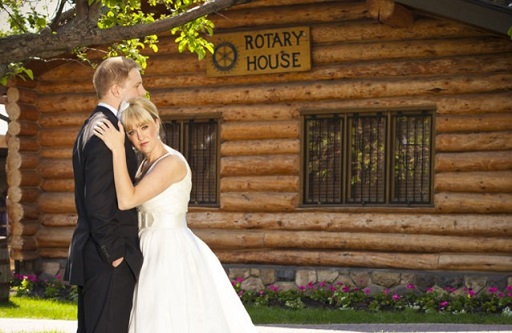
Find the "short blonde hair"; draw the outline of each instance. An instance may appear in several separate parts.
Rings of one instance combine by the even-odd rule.
[[[152,122],[156,122],[158,120],[161,126],[160,118],[157,107],[149,100],[144,97],[136,97],[128,100],[128,107],[122,112],[121,119],[124,126],[126,130],[130,130],[138,126]]]
[[[108,91],[114,84],[123,85],[132,70],[136,69],[140,70],[140,67],[133,59],[122,56],[106,58],[102,63],[99,64],[95,71],[93,78],[93,83],[98,98],[101,99],[106,95]]]

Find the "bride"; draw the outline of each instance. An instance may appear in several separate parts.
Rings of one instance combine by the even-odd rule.
[[[135,290],[129,328],[129,333],[257,333],[256,328],[231,284],[219,260],[207,245],[202,241],[187,227],[186,216],[191,188],[191,171],[186,160],[182,154],[166,145],[161,140],[159,134],[161,123],[156,106],[145,98],[136,98],[129,101],[128,106],[122,114],[122,124],[119,131],[107,120],[95,128],[95,135],[102,139],[112,152],[115,184],[119,208],[123,210],[137,207],[139,214],[139,235],[144,261]],[[133,186],[127,171],[124,148],[125,132],[133,146],[145,156],[137,173],[137,184]]]

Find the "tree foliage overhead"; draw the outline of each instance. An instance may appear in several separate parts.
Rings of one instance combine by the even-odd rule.
[[[201,60],[208,52],[213,52],[213,45],[204,38],[212,34],[214,25],[206,16],[234,5],[248,2],[251,0],[53,0],[57,6],[55,11],[51,16],[35,6],[42,1],[0,0],[0,11],[8,17],[6,31],[0,30],[0,82],[5,85],[8,79],[17,76],[34,78],[28,63],[34,60],[48,61],[63,54],[74,54],[80,61],[88,61],[87,54],[96,45],[109,45],[104,57],[123,55],[133,58],[145,69],[147,57],[139,53],[143,48],[150,48],[157,53],[158,33],[169,31],[174,34],[180,51],[187,50],[197,54]]]

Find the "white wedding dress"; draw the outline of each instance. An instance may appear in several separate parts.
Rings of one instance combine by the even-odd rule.
[[[134,300],[129,329],[129,333],[256,333],[257,331],[217,257],[205,243],[193,234],[187,226],[186,216],[191,188],[191,171],[184,157],[176,150],[166,146],[169,154],[178,155],[187,166],[187,173],[183,180],[172,185],[157,196],[138,207],[139,215],[139,232],[141,249],[144,256],[144,261],[134,293]],[[153,168],[157,161],[148,171]]]

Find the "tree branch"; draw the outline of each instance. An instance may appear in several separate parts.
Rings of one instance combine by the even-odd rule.
[[[236,5],[249,2],[252,0],[212,0],[178,15],[147,24],[141,24],[133,26],[118,26],[107,29],[100,29],[96,26],[92,27],[86,17],[73,21],[74,27],[61,33],[44,35],[38,34],[27,34],[11,36],[0,38],[0,77],[2,77],[2,68],[11,62],[23,62],[31,59],[44,58],[51,58],[70,51],[79,46],[106,45],[126,39],[139,38],[163,32],[182,25],[195,19],[227,8]],[[82,11],[78,6],[82,6],[88,0],[78,0],[77,5],[77,12]]]

